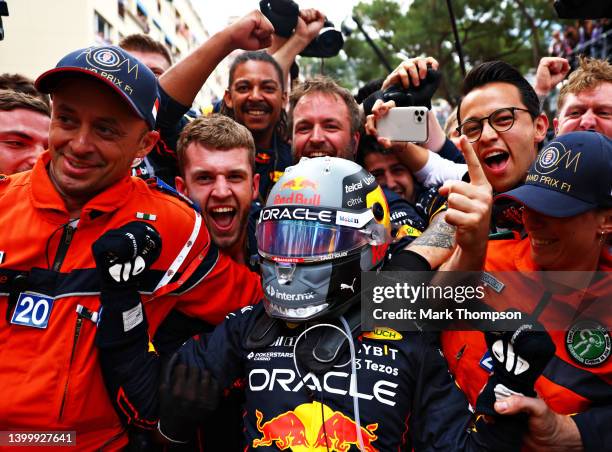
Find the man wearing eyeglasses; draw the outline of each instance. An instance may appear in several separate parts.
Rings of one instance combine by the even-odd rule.
[[[536,160],[538,144],[544,140],[548,122],[545,116],[541,114],[535,92],[518,72],[505,63],[489,62],[476,67],[465,79],[463,90],[464,97],[458,109],[459,133],[466,135],[477,153],[489,181],[497,192],[510,190],[523,184],[530,166]],[[599,395],[597,378],[587,378],[589,368],[571,363],[569,359],[556,367],[552,363],[545,371],[547,387],[539,386],[540,398],[521,397],[505,405],[513,410],[519,410],[530,415],[530,434],[527,440],[527,450],[593,450],[604,444],[603,435],[607,422],[609,426],[610,406],[599,406],[594,402]],[[441,336],[442,345],[449,367],[466,393],[479,385],[474,380],[481,375],[489,375],[487,355],[477,348],[483,337],[477,332],[446,331]],[[543,254],[558,251],[557,240],[551,239],[550,231],[544,240],[541,223],[555,219],[541,215],[536,223],[532,218],[531,232],[540,233],[540,240],[528,253],[536,249]],[[518,253],[508,256],[508,244],[521,241],[488,242],[487,262],[492,262],[495,258],[509,262],[517,262],[517,268],[525,269],[519,262]],[[581,412],[589,427],[583,427],[583,423],[566,416],[568,412]],[[574,392],[579,392],[582,406],[579,410],[569,402]],[[561,406],[555,406],[551,392],[562,401]],[[557,356],[564,356],[565,351],[557,344]],[[574,386],[574,376],[581,374],[581,382]],[[569,132],[573,128],[557,129],[560,133]],[[503,280],[508,287],[516,289],[516,285]],[[545,159],[550,149],[540,156],[539,160]],[[514,209],[515,213],[520,214],[520,209]],[[512,207],[501,211],[507,213]],[[496,309],[500,307],[491,300]]]
[[[547,117],[541,112],[538,97],[534,90],[516,68],[502,61],[490,61],[477,66],[469,72],[464,81],[462,90],[463,98],[457,109],[458,126],[457,131],[461,134],[465,134],[477,153],[485,173],[495,192],[506,191],[523,182],[530,164],[535,160],[538,144],[544,140],[548,124]],[[432,154],[424,149],[409,145],[404,147],[393,147],[399,158],[419,177],[439,170],[441,164],[455,165],[439,157],[430,162]],[[420,79],[426,76],[428,63],[437,68],[437,62],[431,58],[416,58],[405,61],[387,77],[383,86],[401,82],[404,87],[411,85],[419,86]],[[376,102],[366,126],[368,133],[376,134],[376,121],[387,114],[388,110],[395,105],[390,102],[384,103]],[[384,138],[379,138],[379,142],[387,148],[392,144]],[[430,134],[437,134],[437,130],[430,130]]]
[[[496,192],[508,191],[524,183],[530,165],[535,161],[539,144],[544,140],[548,124],[546,116],[540,113],[538,98],[533,89],[517,70],[505,63],[497,61],[484,63],[474,68],[464,80],[463,93],[464,97],[458,108],[458,132],[466,136],[471,143],[482,165],[485,175]],[[559,450],[582,450],[581,436],[567,417],[553,412],[546,404],[533,398],[524,397],[516,401],[520,409],[531,416],[529,441],[531,445],[539,445],[540,450],[555,448]],[[477,353],[476,345],[484,341],[480,332],[444,331],[441,336],[443,351],[451,371],[456,377],[461,387],[466,388],[469,381],[480,373],[485,372],[488,376],[486,356]],[[412,74],[419,76],[413,69],[421,70],[420,64],[406,63],[402,67],[413,82]],[[565,368],[559,373],[563,378],[572,373]],[[584,390],[593,390],[593,386],[584,383]],[[489,247],[487,257],[497,251]]]
[[[529,167],[535,159],[539,143],[545,139],[548,123],[546,115],[541,113],[537,95],[531,86],[514,67],[500,61],[482,63],[467,74],[463,87],[463,98],[457,111],[459,125],[457,129],[460,134],[465,134],[477,153],[485,173],[495,192],[501,192],[509,190],[524,182]]]
[[[540,110],[540,103],[534,90],[516,68],[502,61],[490,61],[477,66],[469,72],[464,81],[462,92],[464,97],[457,109],[458,125],[457,132],[465,134],[475,150],[488,180],[496,193],[509,190],[523,183],[529,167],[536,157],[538,146],[545,138],[549,120]],[[394,147],[399,159],[411,169],[419,181],[445,166],[456,164],[418,146],[408,145],[404,147]],[[394,83],[415,84],[427,73],[427,63],[437,68],[437,62],[430,58],[418,58],[404,61],[385,81],[386,85]],[[500,224],[504,229],[517,226],[518,212],[511,204],[493,212],[494,224]],[[368,133],[376,133],[376,120],[384,116],[393,104],[389,102],[383,104],[377,102],[368,118]],[[391,145],[390,141],[379,137],[379,142],[387,147]],[[430,135],[438,132],[430,129]]]

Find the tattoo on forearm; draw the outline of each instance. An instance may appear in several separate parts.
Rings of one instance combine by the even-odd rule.
[[[411,245],[418,246],[427,246],[441,248],[452,249],[455,244],[455,227],[450,225],[444,221],[444,215],[437,215],[427,229],[411,243]]]

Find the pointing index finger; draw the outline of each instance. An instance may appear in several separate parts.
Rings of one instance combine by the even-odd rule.
[[[468,169],[468,173],[470,178],[470,182],[475,185],[488,185],[489,183],[483,170],[475,151],[465,135],[460,136],[460,149],[465,159]]]

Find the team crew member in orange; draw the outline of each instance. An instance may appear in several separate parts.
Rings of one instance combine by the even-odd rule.
[[[214,324],[220,322],[226,313],[261,298],[259,278],[217,251],[198,213],[187,202],[129,175],[133,159],[145,157],[159,137],[154,128],[159,99],[156,78],[148,68],[117,46],[83,48],[65,56],[55,68],[42,74],[36,82],[37,88],[52,95],[53,106],[48,149],[38,160],[31,171],[0,178],[0,373],[3,387],[0,391],[0,425],[2,430],[52,430],[75,431],[78,450],[118,450],[127,444],[126,430],[113,406],[125,417],[148,428],[145,415],[130,411],[132,405],[121,390],[113,401],[105,389],[94,341],[101,309],[100,282],[91,249],[92,243],[112,229],[122,230],[128,222],[150,227],[161,240],[161,256],[140,277],[140,304],[122,315],[124,332],[142,326],[144,306],[151,336],[171,308]],[[233,287],[240,287],[240,297],[230,292]]]
[[[528,236],[521,240],[489,241],[484,270],[496,272],[486,302],[499,311],[513,308],[535,316],[549,332],[556,346],[556,353],[534,386],[541,400],[528,398],[514,399],[523,411],[532,413],[546,409],[542,401],[555,413],[549,416],[551,436],[533,435],[527,440],[532,449],[541,450],[555,446],[562,446],[571,450],[600,450],[602,445],[611,443],[612,401],[612,369],[610,329],[612,318],[610,307],[612,280],[608,274],[602,273],[594,277],[587,289],[573,291],[569,275],[565,272],[554,290],[547,291],[534,271],[590,272],[612,272],[612,257],[609,239],[612,231],[612,140],[596,132],[573,132],[558,137],[541,152],[529,171],[525,184],[496,198],[497,203],[508,197],[523,204],[523,221]],[[473,331],[449,331],[442,334],[443,351],[459,385],[473,405],[490,375],[489,357],[483,335]],[[555,280],[553,274],[546,279]],[[565,291],[559,294],[561,285]]]

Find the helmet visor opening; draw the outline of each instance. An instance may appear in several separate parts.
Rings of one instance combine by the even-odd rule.
[[[256,234],[259,252],[263,257],[281,261],[306,262],[312,262],[343,257],[354,251],[359,249],[371,242],[370,231],[330,224],[325,224],[309,221],[280,220],[278,221],[263,221],[257,227]]]

